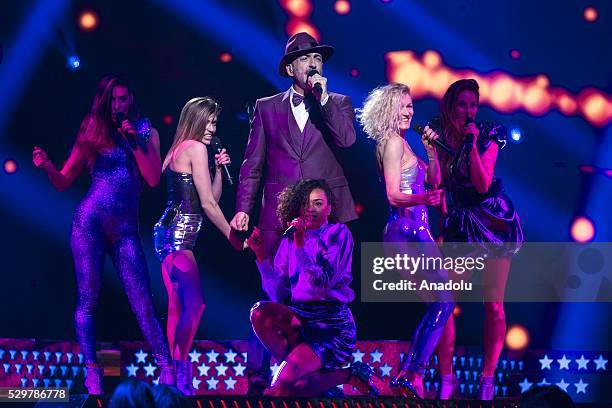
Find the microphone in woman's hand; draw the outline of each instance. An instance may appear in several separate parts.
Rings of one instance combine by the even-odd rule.
[[[292,236],[294,232],[295,232],[297,228],[295,226],[291,225],[283,232],[282,237],[288,237]]]
[[[433,144],[434,144],[442,149],[448,154],[454,157],[455,153],[454,149],[439,139],[435,139],[434,141],[433,139]],[[413,128],[418,134],[422,136],[425,133],[423,125],[415,124],[414,123]]]
[[[225,178],[228,183],[228,184],[233,186],[234,183],[231,175],[229,169],[226,164],[220,164],[223,169],[224,174]],[[223,147],[219,138],[215,136],[212,139],[212,144],[216,151],[220,154],[223,149]]]
[[[466,144],[470,145],[473,144],[473,140],[475,136],[474,134],[467,132],[466,133]],[[470,123],[475,123],[474,119],[473,118],[468,116],[465,120],[465,124],[466,128]]]

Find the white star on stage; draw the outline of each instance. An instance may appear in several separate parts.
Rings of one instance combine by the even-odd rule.
[[[586,388],[589,384],[588,383],[584,383],[582,379],[580,379],[579,382],[574,384],[577,390],[576,392],[577,394],[581,393],[581,392],[586,394]]]
[[[245,352],[241,353],[241,354],[245,363],[247,362],[247,360],[248,356],[246,352]]]
[[[212,378],[208,380],[206,380],[206,382],[208,385],[208,390],[216,390],[217,388],[218,380]]]
[[[602,355],[600,353],[600,356],[596,359],[592,361],[596,364],[596,370],[601,370],[599,369],[606,370],[606,362],[607,364],[608,360],[604,359]]]
[[[225,358],[227,363],[231,362],[234,362],[235,364],[235,358],[237,355],[231,348],[228,352],[224,353]]]
[[[561,370],[565,368],[565,369],[569,370],[569,364],[571,361],[571,360],[566,358],[565,354],[563,354],[562,359],[557,359],[558,364],[559,362],[560,368]]]
[[[521,393],[523,393],[527,391],[532,387],[533,383],[529,382],[527,378],[525,377],[523,381],[523,382],[517,384],[521,387]]]
[[[277,363],[276,363],[270,367],[272,377],[275,378],[278,371],[280,367],[281,366]]]
[[[129,366],[126,366],[127,374],[128,372],[128,377],[132,377],[131,376],[135,377],[139,367],[134,365],[132,362]]]
[[[219,353],[216,353],[213,348],[205,355],[208,357],[208,362],[210,362],[214,361],[215,363],[217,362],[217,358],[219,355]]]
[[[191,353],[188,354],[190,358],[190,362],[193,363],[198,363],[201,355],[203,354],[201,353],[200,353],[194,348]]]
[[[567,387],[571,384],[569,383],[565,383],[564,379],[562,377],[561,381],[555,384],[556,385],[560,388],[565,392],[567,392]]]
[[[359,349],[356,349],[356,351],[352,353],[353,359],[354,359],[353,362],[363,362],[363,360],[362,360],[365,354],[366,353],[362,353]]]
[[[228,368],[228,367],[222,364],[215,366],[215,368],[217,372],[217,376],[223,376],[227,375],[225,373]]]
[[[540,365],[541,363],[541,370],[543,370],[546,368],[550,370],[551,368],[551,364],[554,360],[548,358],[547,354],[546,354],[543,359],[539,359]]]
[[[192,385],[194,389],[199,389],[199,386],[202,381],[197,379],[196,377],[193,377],[192,381]]]
[[[235,385],[237,381],[230,377],[226,380],[224,380],[224,382],[226,385],[226,389],[228,390],[232,389],[233,390],[235,389]]]
[[[155,385],[159,385],[159,383],[160,377],[158,377],[151,382]]]
[[[544,377],[542,380],[542,381],[537,384],[537,385],[542,386],[551,385],[551,383],[548,383]]]
[[[577,359],[575,360],[578,365],[578,370],[583,369],[588,369],[588,367],[587,366],[590,361],[591,360],[585,359],[584,355],[581,355],[580,359]]]
[[[244,370],[247,368],[240,363],[239,364],[233,367],[233,369],[235,373],[236,376],[244,376]]]
[[[381,362],[381,358],[383,354],[377,348],[374,350],[375,351],[370,353],[371,358],[373,363],[376,362]]]
[[[152,365],[149,361],[148,365],[143,367],[145,369],[146,373],[145,375],[148,376],[154,376],[154,372],[157,367]]]
[[[208,375],[208,370],[209,372],[210,367],[208,366],[203,362],[200,366],[196,366],[199,371],[199,375],[203,377]]]
[[[385,364],[383,366],[379,366],[379,368],[381,372],[382,377],[389,376],[390,378],[390,372],[392,369],[391,365],[390,367],[385,361]]]
[[[148,353],[145,353],[141,348],[135,355],[137,359],[137,363],[145,363],[145,360],[148,355]]]

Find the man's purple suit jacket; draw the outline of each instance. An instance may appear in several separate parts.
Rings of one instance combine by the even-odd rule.
[[[257,100],[244,159],[240,171],[236,210],[250,214],[255,204],[260,181],[264,181],[262,204],[259,222],[259,227],[264,230],[282,230],[276,214],[279,193],[287,186],[304,178],[323,179],[328,183],[333,192],[335,204],[334,210],[339,222],[347,222],[357,218],[353,201],[346,178],[328,143],[333,143],[339,147],[349,147],[355,142],[354,113],[351,101],[347,96],[335,93],[329,93],[329,98],[325,105],[313,104],[309,111],[309,118],[302,134],[299,128],[290,107],[290,89],[285,92]]]

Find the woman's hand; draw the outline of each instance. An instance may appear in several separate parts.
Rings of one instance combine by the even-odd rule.
[[[121,124],[121,126],[119,129],[120,133],[121,133],[125,136],[129,135],[134,136],[136,133],[136,129],[135,129],[130,121],[126,119],[124,119]]]
[[[38,168],[46,169],[49,165],[52,165],[51,161],[50,161],[46,152],[39,147],[38,146],[34,146],[33,155],[33,164]]]
[[[467,134],[473,135],[472,145],[471,148],[474,148],[478,139],[479,135],[479,130],[474,121],[470,121],[465,127],[464,130],[464,134],[469,135]]]
[[[259,262],[263,262],[266,258],[265,250],[264,241],[263,235],[261,231],[258,227],[254,227],[253,232],[247,240],[247,244],[249,248],[253,251],[256,257]]]
[[[435,157],[437,153],[436,148],[434,144],[434,140],[438,139],[440,136],[432,129],[428,125],[424,129],[421,139],[426,151],[428,156],[430,159]]]
[[[302,218],[299,217],[294,219],[290,222],[288,222],[287,227],[292,226],[296,228],[295,232],[293,234],[293,239],[295,243],[298,248],[302,248],[304,246],[306,225]]]
[[[220,153],[218,153],[214,155],[216,168],[219,169],[221,165],[229,165],[231,164],[231,160],[225,148],[223,148]]]
[[[443,190],[441,189],[437,189],[435,190],[427,191],[424,195],[424,204],[430,206],[436,206],[440,204]]]

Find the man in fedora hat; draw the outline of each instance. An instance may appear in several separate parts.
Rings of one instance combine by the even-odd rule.
[[[303,31],[289,38],[277,72],[282,76],[292,78],[292,86],[286,91],[269,97],[257,99],[244,160],[241,166],[237,194],[236,213],[230,224],[237,231],[247,231],[250,220],[250,215],[255,205],[259,187],[263,182],[263,193],[259,221],[267,256],[273,258],[276,252],[286,225],[280,225],[276,214],[278,195],[285,187],[305,178],[324,179],[332,190],[337,221],[345,223],[357,218],[347,180],[332,150],[332,144],[340,148],[352,146],[356,139],[353,106],[348,96],[328,91],[327,80],[323,75],[323,64],[333,55],[334,47],[319,44],[316,39]],[[247,363],[251,394],[256,393],[267,386],[267,369],[263,367],[269,362],[269,356],[262,356],[263,347],[256,339],[250,339]]]

